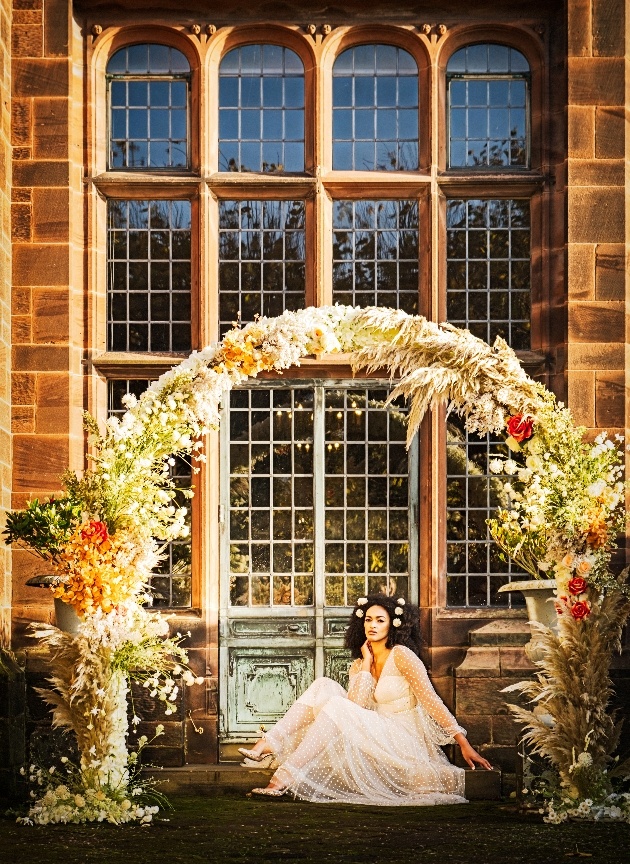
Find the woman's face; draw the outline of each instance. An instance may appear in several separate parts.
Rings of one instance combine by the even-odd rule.
[[[386,640],[389,632],[390,624],[390,617],[386,609],[380,606],[375,605],[368,608],[365,614],[364,625],[366,637],[369,642],[377,642]]]

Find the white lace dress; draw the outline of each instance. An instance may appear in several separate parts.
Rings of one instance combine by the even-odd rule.
[[[347,693],[338,683],[328,678],[317,679],[265,736],[281,764],[274,776],[298,798],[312,802],[410,806],[464,803],[464,770],[450,764],[439,746],[453,742],[453,734],[464,731],[433,689],[423,662],[408,648],[397,644],[388,656],[378,683],[369,672],[360,671],[361,659],[355,661],[350,670],[350,685]]]

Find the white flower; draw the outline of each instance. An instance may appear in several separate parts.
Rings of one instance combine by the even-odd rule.
[[[368,600],[366,597],[362,597],[357,600],[357,605],[362,606],[366,604],[367,604]]]
[[[79,794],[74,795],[74,800],[77,807],[81,808],[85,806],[85,800],[83,796]]]
[[[399,597],[396,602],[400,606],[404,606],[406,602],[404,598]]]
[[[503,471],[504,461],[498,458],[494,458],[489,461],[488,466],[490,471],[495,474],[501,474]]]
[[[360,618],[364,617],[364,613],[362,609],[358,609],[355,611],[355,615]]]
[[[399,606],[397,606],[394,611],[396,615],[402,615],[403,613],[403,609]]]
[[[401,620],[398,618],[394,618],[392,621],[393,626],[396,627],[396,628],[401,626]]]

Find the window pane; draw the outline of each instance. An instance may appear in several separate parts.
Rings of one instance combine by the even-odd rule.
[[[185,56],[174,48],[162,45],[136,45],[121,49],[109,60],[107,71],[109,80],[110,120],[110,139],[109,162],[111,168],[131,169],[164,168],[186,168],[188,164],[188,148],[187,111],[190,68]]]
[[[489,435],[481,438],[466,431],[462,418],[451,412],[447,422],[447,601],[450,606],[490,606],[523,605],[522,597],[497,593],[498,586],[525,576],[512,561],[505,558],[490,537],[486,520],[492,517],[498,507],[509,506],[503,484],[509,478],[492,474],[488,468],[489,461],[497,456],[506,457],[510,454],[504,440]]]
[[[379,305],[402,309],[412,314],[417,314],[418,290],[418,208],[416,200],[370,200],[364,201],[336,200],[333,207],[333,301],[349,305]]]
[[[529,85],[529,65],[521,53],[507,46],[491,44],[468,46],[459,50],[450,58],[447,68],[449,103],[449,166],[453,168],[528,167],[527,93]]]
[[[297,310],[305,306],[305,206],[303,201],[224,201],[219,202],[219,308],[221,332],[225,334],[239,317],[245,322],[253,320],[256,315],[277,316],[287,309]]]
[[[188,352],[191,348],[191,206],[189,201],[142,200],[130,201],[110,199],[108,203],[108,351],[165,351]]]
[[[336,60],[333,71],[333,169],[338,170],[416,170],[418,166],[418,72],[414,58],[402,49],[384,45],[363,45],[346,50]],[[395,111],[404,107],[406,111]]]
[[[304,71],[300,58],[287,48],[271,45],[251,45],[231,50],[223,59],[220,70],[219,99],[221,118],[219,133],[219,171],[284,172],[304,172]]]
[[[192,606],[192,541],[189,533],[188,537],[175,540],[167,544],[163,552],[163,558],[149,581],[152,590],[154,606],[174,608],[188,607]],[[132,379],[108,381],[108,416],[122,416],[126,409],[122,401],[124,396],[130,393],[139,397],[150,384],[149,380]],[[170,475],[179,489],[189,489],[192,484],[192,475],[190,466],[183,458],[174,458],[170,470]],[[184,495],[179,495],[176,499],[178,506],[186,506]],[[187,507],[186,523],[191,530],[190,507]]]

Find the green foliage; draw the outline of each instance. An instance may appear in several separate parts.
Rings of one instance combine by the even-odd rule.
[[[76,523],[80,520],[83,504],[71,495],[58,499],[52,498],[47,502],[41,502],[36,498],[29,502],[24,510],[10,512],[7,516],[4,534],[6,544],[21,544],[26,546],[45,560],[54,560],[70,537]]]

